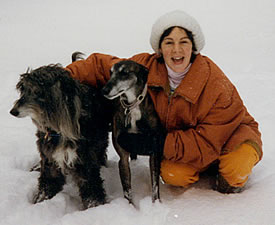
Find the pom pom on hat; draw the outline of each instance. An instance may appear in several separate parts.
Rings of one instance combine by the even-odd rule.
[[[193,36],[196,49],[198,50],[193,53],[197,54],[201,51],[205,44],[205,39],[199,24],[198,23],[195,19],[186,13],[182,11],[178,10],[176,10],[163,15],[163,16],[159,17],[157,21],[153,24],[151,32],[150,43],[153,49],[156,53],[159,53],[159,43],[161,36],[165,30],[169,29],[168,28],[176,26],[184,28],[191,32]]]

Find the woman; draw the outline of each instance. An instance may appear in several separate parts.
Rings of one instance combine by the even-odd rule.
[[[262,150],[261,135],[258,129],[258,124],[247,111],[235,87],[217,66],[207,56],[202,56],[200,52],[204,46],[204,37],[201,29],[196,20],[182,11],[174,11],[161,16],[152,27],[150,42],[155,54],[144,53],[133,56],[131,59],[149,68],[148,83],[148,91],[153,100],[155,108],[167,133],[164,145],[164,156],[161,166],[161,175],[164,182],[172,185],[185,187],[199,180],[199,174],[213,164],[218,162],[217,190],[224,193],[231,193],[240,192],[244,186],[254,166],[262,158]],[[122,59],[108,55],[98,54],[92,54],[85,60],[78,61],[66,67],[74,78],[87,82],[95,86],[100,87],[106,83],[110,76],[109,72],[112,65]]]

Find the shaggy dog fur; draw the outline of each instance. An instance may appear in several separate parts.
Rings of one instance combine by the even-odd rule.
[[[129,163],[129,156],[137,154],[140,155],[150,155],[150,166],[152,190],[152,202],[160,198],[159,193],[159,185],[160,163],[162,158],[163,144],[165,137],[165,131],[156,112],[151,98],[149,94],[147,94],[147,83],[148,70],[143,66],[133,61],[127,60],[115,64],[111,70],[111,78],[103,88],[102,92],[105,97],[109,99],[117,99],[115,113],[113,121],[113,144],[120,158],[119,165],[120,176],[124,193],[124,197],[132,203],[131,173]],[[132,152],[138,144],[143,144],[139,152]],[[118,139],[123,136],[120,134],[124,135],[123,141],[120,145]],[[121,146],[126,143],[125,147]]]
[[[69,72],[58,65],[48,65],[22,74],[16,88],[20,93],[20,97],[15,103],[10,112],[13,116],[20,118],[30,116],[37,129],[37,144],[41,159],[41,163],[40,176],[38,180],[38,191],[35,195],[33,200],[34,204],[53,197],[63,188],[66,181],[66,175],[70,174],[78,186],[84,209],[106,203],[105,192],[103,186],[103,181],[100,176],[100,167],[106,163],[106,151],[108,144],[108,136],[109,122],[111,118],[108,103],[97,90],[87,85],[82,84],[70,77]]]

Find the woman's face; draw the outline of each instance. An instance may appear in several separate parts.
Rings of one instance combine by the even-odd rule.
[[[175,27],[168,36],[165,37],[162,42],[160,48],[160,52],[162,53],[165,63],[175,72],[183,72],[186,68],[189,65],[192,53],[192,43],[184,29],[177,27]]]

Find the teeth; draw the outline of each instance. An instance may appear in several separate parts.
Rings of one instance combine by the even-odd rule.
[[[184,57],[177,57],[173,59],[178,60],[179,60],[183,58]]]

